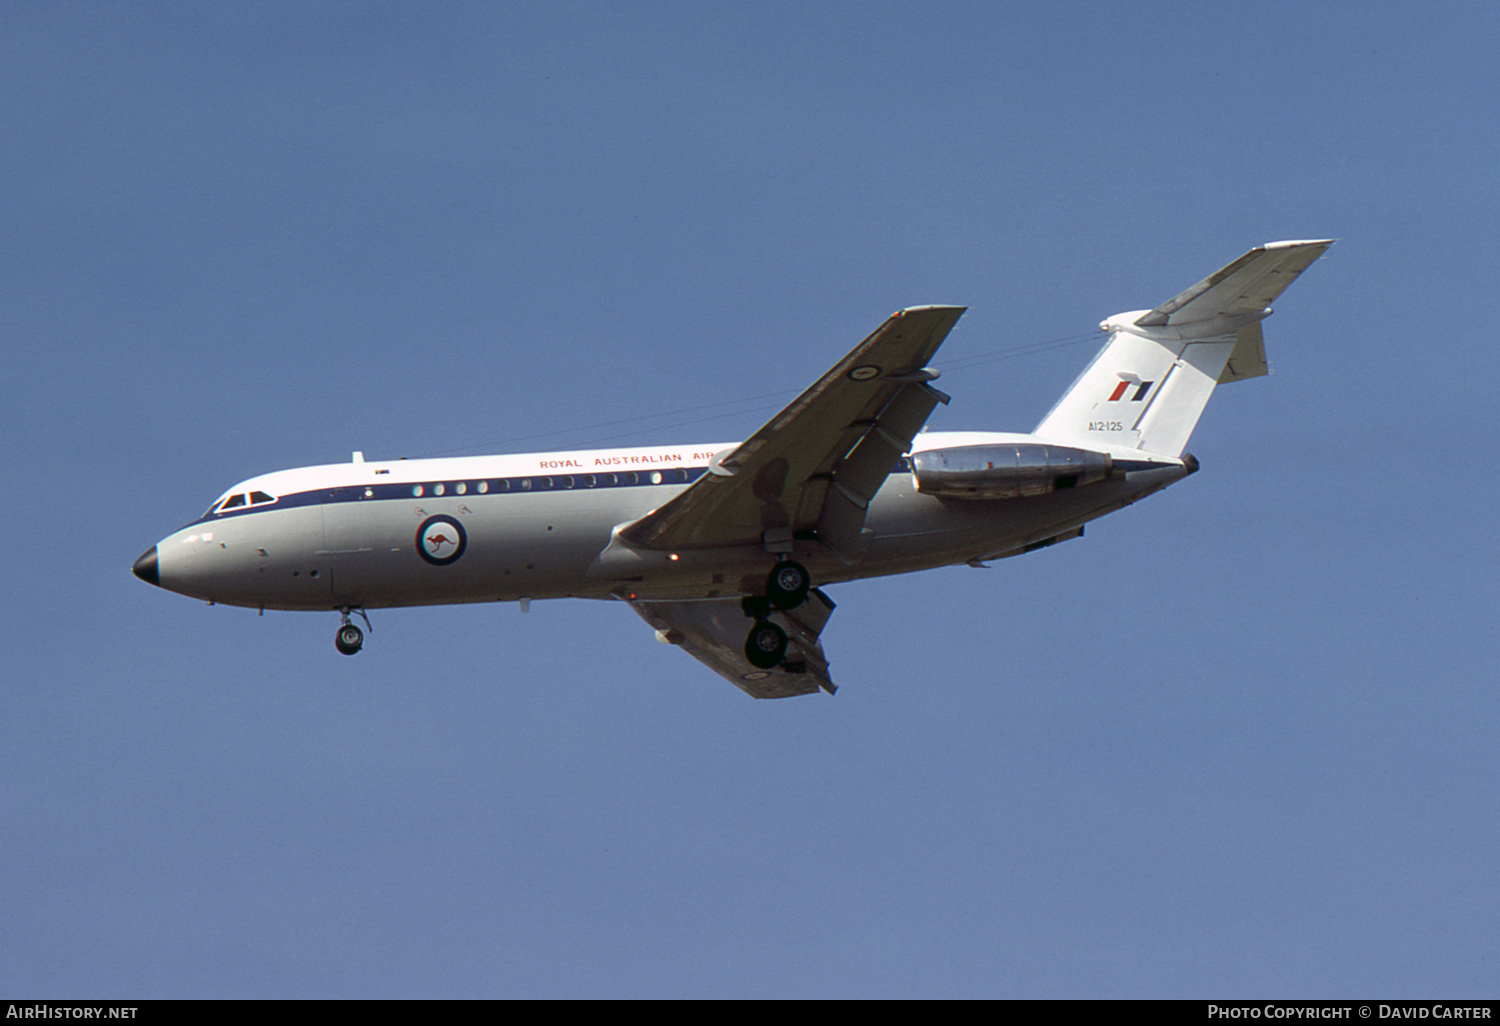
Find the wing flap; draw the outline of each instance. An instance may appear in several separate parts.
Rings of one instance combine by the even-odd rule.
[[[633,601],[629,603],[646,622],[658,631],[658,638],[679,647],[754,698],[782,698],[835,690],[819,638],[835,604],[816,588],[798,608],[790,612],[776,611],[769,617],[788,633],[788,657],[781,667],[770,670],[756,669],[745,657],[744,644],[752,622],[745,614],[738,599],[691,601]]]
[[[948,398],[924,382],[911,382],[902,387],[864,432],[833,473],[816,520],[818,538],[836,552],[848,557],[856,551],[868,504],[883,484],[902,455],[910,449],[912,441],[937,404]]]

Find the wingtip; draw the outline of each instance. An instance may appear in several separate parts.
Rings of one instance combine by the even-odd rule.
[[[944,312],[955,311],[961,313],[967,311],[967,306],[947,304],[931,304],[914,306],[899,310],[892,316],[896,317],[925,312]]]
[[[1266,243],[1261,248],[1265,250],[1286,249],[1317,246],[1325,248],[1334,244],[1340,240],[1334,239],[1318,239],[1316,240],[1286,240]]]

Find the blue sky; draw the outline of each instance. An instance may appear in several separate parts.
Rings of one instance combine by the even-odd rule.
[[[1500,16],[1493,4],[955,4],[51,3],[0,9],[4,517],[14,562],[3,588],[6,713],[0,733],[0,993],[66,997],[867,996],[1494,996],[1500,972],[1500,772],[1491,306],[1499,266]],[[1091,526],[1085,539],[1000,564],[840,586],[826,640],[838,696],[755,703],[652,635],[628,609],[583,601],[382,612],[357,659],[334,653],[335,617],[210,608],[135,581],[129,563],[234,482],[264,470],[369,457],[743,438],[896,308],[930,302],[971,306],[939,356],[953,365],[933,428],[1029,430],[1092,354],[1093,340],[981,358],[1090,332],[1108,314],[1157,304],[1260,242],[1341,238],[1282,298],[1265,331],[1274,375],[1217,392],[1191,444],[1203,473]]]

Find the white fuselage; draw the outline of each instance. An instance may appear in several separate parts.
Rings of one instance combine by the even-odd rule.
[[[326,465],[270,473],[236,485],[201,518],[160,541],[154,551],[155,584],[186,595],[230,605],[289,610],[365,608],[569,597],[683,600],[723,598],[758,593],[773,558],[761,544],[668,552],[632,549],[614,530],[661,506],[706,472],[712,457],[734,446],[716,444]],[[871,501],[858,553],[805,552],[801,555],[817,585],[887,575],[1015,554],[1056,538],[1190,474],[1193,463],[1122,449],[1109,479],[1043,495],[984,501],[937,497],[919,492],[905,458]],[[1040,441],[1026,434],[934,433],[919,436],[918,452],[950,446]],[[220,508],[240,495],[242,504]]]
[[[1262,245],[1161,305],[1104,321],[1109,339],[1031,434],[923,432],[928,416],[951,398],[931,385],[940,375],[928,364],[965,309],[936,304],[898,310],[744,442],[367,463],[358,452],[349,464],[294,469],[247,480],[223,495],[202,517],[150,548],[131,567],[147,583],[213,602],[268,609],[340,611],[336,650],[353,656],[364,644],[352,613],[382,607],[577,597],[623,600],[667,643],[675,645],[754,698],[776,698],[836,689],[820,637],[836,604],[821,586],[1015,555],[1082,535],[1083,525],[1193,473],[1198,465],[1185,448],[1215,386],[1267,374],[1261,325],[1281,291],[1332,244],[1330,239]]]

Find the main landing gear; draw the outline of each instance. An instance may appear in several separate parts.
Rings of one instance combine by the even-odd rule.
[[[806,598],[811,586],[810,576],[805,567],[795,561],[783,560],[774,566],[767,579],[766,596],[773,605],[782,610],[790,610],[800,606]]]
[[[769,670],[781,664],[785,658],[789,640],[785,632],[778,624],[765,620],[757,620],[750,632],[745,645],[745,655],[750,664],[759,669]]]
[[[772,607],[781,610],[788,611],[800,606],[806,598],[811,586],[810,576],[806,568],[796,561],[782,560],[775,565],[768,576],[764,597],[744,599],[742,605],[744,612],[755,621],[746,640],[744,649],[747,660],[758,669],[769,670],[781,665],[786,658],[788,639],[785,629],[768,619]]]
[[[335,643],[337,649],[341,654],[352,656],[361,650],[364,639],[363,631],[356,625],[351,622],[351,612],[357,612],[369,628],[369,621],[363,610],[350,607],[344,607],[339,610],[342,617],[342,623],[336,634]]]

